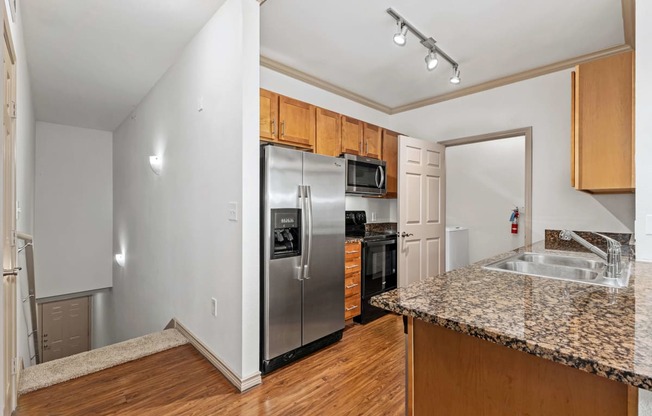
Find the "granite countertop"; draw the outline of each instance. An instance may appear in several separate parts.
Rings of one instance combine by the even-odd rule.
[[[363,238],[359,237],[346,237],[345,239],[345,243],[358,243],[363,241]]]
[[[509,252],[445,274],[375,296],[369,301],[372,305],[531,354],[637,387],[652,390],[652,263],[633,262],[629,287],[618,290],[591,285],[482,269],[482,265],[508,257],[518,252],[541,252],[598,258],[592,254],[563,252],[545,249],[543,243],[537,243],[532,246]]]

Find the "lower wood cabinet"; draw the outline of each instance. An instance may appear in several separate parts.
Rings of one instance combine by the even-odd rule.
[[[360,315],[361,305],[361,242],[345,243],[345,285],[344,289],[345,297],[345,320],[349,320]]]

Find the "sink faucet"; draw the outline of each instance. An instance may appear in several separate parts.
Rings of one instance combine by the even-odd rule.
[[[599,233],[591,233],[604,238],[607,241],[608,249],[606,253],[602,250],[584,239],[571,230],[562,230],[559,235],[559,238],[566,241],[573,240],[577,242],[606,261],[605,277],[612,278],[616,278],[620,277],[622,270],[621,255],[622,251],[620,242],[614,239]]]

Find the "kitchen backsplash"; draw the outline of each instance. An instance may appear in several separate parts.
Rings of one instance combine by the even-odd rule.
[[[368,232],[397,232],[397,222],[379,222],[377,223],[365,223],[365,230]]]
[[[585,248],[574,240],[566,241],[559,238],[560,230],[545,230],[545,248],[547,249],[568,251],[587,252],[591,252]],[[607,244],[605,239],[589,231],[575,231],[578,235],[594,245],[605,251],[607,250]],[[631,233],[621,233],[599,232],[618,241],[623,245],[623,254],[629,255],[630,251],[630,242],[632,235]]]

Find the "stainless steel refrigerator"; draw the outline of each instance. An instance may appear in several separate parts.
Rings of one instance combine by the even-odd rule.
[[[343,160],[280,147],[266,146],[261,149],[261,257],[261,370],[264,374],[341,339],[344,326],[344,285],[345,173]]]

